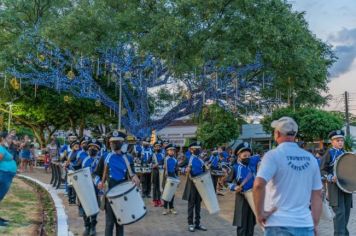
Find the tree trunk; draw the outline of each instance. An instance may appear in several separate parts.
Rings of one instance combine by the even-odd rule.
[[[76,125],[74,120],[73,119],[69,117],[69,120],[70,126],[72,130],[73,134],[77,135],[76,129]]]
[[[324,141],[322,140],[320,140],[319,143],[319,149],[322,150],[324,145]]]
[[[83,137],[85,126],[85,120],[83,117],[80,121],[79,133],[79,137]]]

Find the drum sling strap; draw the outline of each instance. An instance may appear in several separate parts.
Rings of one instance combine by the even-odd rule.
[[[131,179],[134,175],[132,171],[131,167],[126,155],[123,155],[123,158],[125,162],[127,168],[128,170],[129,176]]]

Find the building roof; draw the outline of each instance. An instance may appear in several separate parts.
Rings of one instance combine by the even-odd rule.
[[[271,134],[270,133],[266,133],[263,129],[263,126],[260,124],[246,124],[242,125],[242,130],[241,135],[237,138],[241,140],[248,139],[267,139],[271,138]]]
[[[196,126],[198,125],[194,123],[192,119],[188,119],[180,120],[176,119],[178,120],[174,120],[166,127],[179,126]]]

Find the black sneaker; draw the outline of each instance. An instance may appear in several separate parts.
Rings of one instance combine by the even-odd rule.
[[[197,225],[199,226],[195,226],[195,229],[203,231],[207,231],[207,228],[201,225]]]
[[[189,225],[188,229],[190,232],[194,232],[195,230],[195,229],[194,225]]]
[[[146,195],[147,198],[151,198],[151,195],[147,194],[149,195]]]

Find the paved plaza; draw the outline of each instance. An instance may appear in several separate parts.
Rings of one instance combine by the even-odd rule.
[[[232,226],[234,203],[234,193],[226,191],[225,196],[218,196],[221,210],[218,215],[209,215],[206,209],[202,209],[202,222],[209,230],[205,232],[201,232],[197,231],[193,233],[187,231],[187,202],[181,199],[185,181],[185,177],[181,176],[182,181],[175,198],[175,207],[178,211],[178,215],[171,215],[163,216],[162,213],[163,208],[157,207],[153,207],[151,204],[150,199],[145,199],[145,202],[148,209],[147,215],[140,221],[131,225],[125,226],[125,235],[132,236],[140,235],[145,236],[156,235],[154,236],[195,235],[214,236],[218,235],[221,236],[236,235],[236,228]],[[65,210],[69,220],[68,221],[70,232],[74,235],[82,235],[83,229],[83,220],[78,214],[78,208],[74,205],[68,205],[68,201],[62,189],[58,190],[58,194],[62,199],[65,206]],[[333,225],[331,221],[320,220],[319,233],[323,236],[333,235]],[[49,183],[50,179],[50,174],[46,174],[42,169],[36,169],[34,173],[27,173],[27,175],[37,179],[45,183]],[[349,226],[350,235],[356,235],[356,210],[352,208]],[[101,211],[99,215],[97,231],[99,235],[104,235],[105,219],[105,212]],[[256,225],[255,235],[259,236],[263,235],[261,230]],[[354,202],[356,202],[355,194],[354,196]]]

